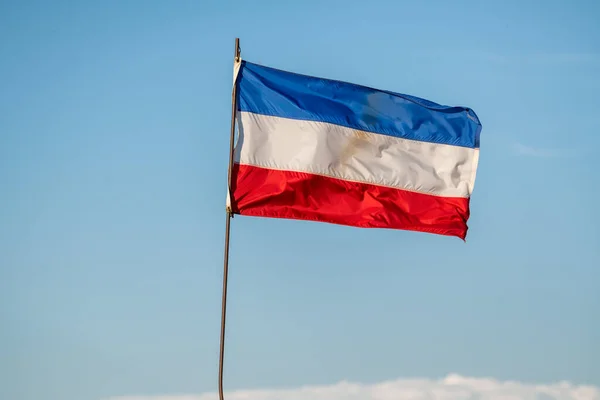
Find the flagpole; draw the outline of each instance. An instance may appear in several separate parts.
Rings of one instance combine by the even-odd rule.
[[[221,321],[220,342],[219,369],[219,380],[218,385],[219,399],[224,400],[223,387],[223,374],[224,354],[225,334],[226,312],[229,254],[230,232],[231,219],[234,217],[228,201],[226,212],[225,242],[224,257],[223,278],[222,301]],[[233,163],[234,149],[235,127],[235,122],[237,107],[237,89],[234,75],[234,81],[232,93],[232,111],[230,137],[230,148],[228,170],[228,195],[228,200],[231,192],[231,187]],[[239,38],[235,38],[234,65],[240,61],[240,53]]]

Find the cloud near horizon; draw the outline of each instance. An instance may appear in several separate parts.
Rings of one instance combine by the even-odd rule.
[[[568,382],[559,382],[547,384],[535,384],[513,381],[501,381],[489,378],[473,378],[452,374],[442,379],[400,379],[372,384],[364,384],[345,381],[330,385],[318,386],[306,386],[288,389],[265,389],[239,390],[225,393],[225,400],[416,400],[580,400],[600,400],[600,388],[595,386],[575,385]],[[109,398],[109,400],[218,400],[218,393],[205,393],[198,395],[127,396]]]

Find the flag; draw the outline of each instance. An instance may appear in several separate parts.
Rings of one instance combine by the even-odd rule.
[[[444,106],[421,98],[334,80],[292,73],[244,61],[239,62],[234,71],[234,84],[236,88],[238,137],[235,147],[230,191],[228,195],[228,207],[233,214],[252,216],[316,221],[358,227],[410,230],[466,238],[470,198],[473,191],[478,163],[481,122],[471,108]]]

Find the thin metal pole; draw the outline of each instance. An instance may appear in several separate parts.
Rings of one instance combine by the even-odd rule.
[[[223,284],[222,299],[221,325],[220,340],[219,373],[219,381],[218,385],[219,399],[224,400],[223,387],[223,374],[224,354],[225,334],[226,312],[227,290],[228,275],[229,253],[230,231],[231,219],[233,216],[232,210],[228,208],[226,211],[225,245],[224,254]],[[231,185],[233,164],[235,129],[235,122],[237,107],[237,94],[236,85],[234,81],[232,93],[232,110],[230,140],[230,148],[228,172],[228,196],[231,192]],[[239,38],[235,38],[235,44],[234,61],[239,63],[240,53]]]

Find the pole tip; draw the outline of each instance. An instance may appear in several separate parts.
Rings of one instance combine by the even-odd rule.
[[[240,61],[241,51],[240,45],[240,41],[238,37],[236,37],[235,40],[235,55],[234,57],[236,62],[238,62]]]

